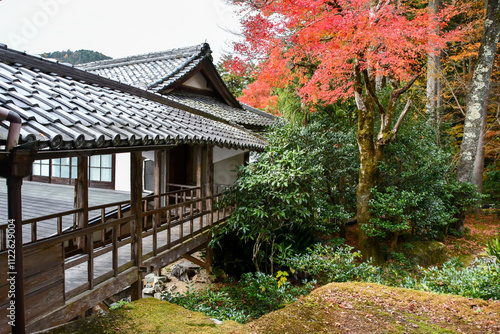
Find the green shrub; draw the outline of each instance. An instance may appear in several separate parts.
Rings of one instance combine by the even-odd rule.
[[[310,282],[300,286],[292,286],[289,282],[277,279],[263,273],[257,272],[255,273],[247,273],[236,283],[215,286],[202,291],[194,291],[190,288],[185,295],[168,293],[163,294],[162,299],[179,305],[193,311],[197,311],[220,320],[233,320],[242,323],[258,318],[265,314],[278,309],[295,300],[301,295],[306,295],[313,289],[315,282]]]
[[[455,259],[446,262],[440,267],[432,267],[422,270],[418,278],[414,278],[410,276],[406,277],[405,282],[401,285],[407,288],[440,293],[446,293],[464,296],[473,298],[492,299],[500,300],[500,265],[497,261],[492,262],[481,258],[474,266],[463,268],[461,262]]]
[[[311,235],[311,233],[334,233],[355,210],[355,200],[358,158],[354,131],[318,119],[306,127],[289,124],[275,127],[267,136],[269,144],[255,162],[239,168],[235,185],[228,190],[220,201],[221,206],[234,205],[235,209],[225,224],[215,231],[213,246],[227,235],[235,234],[244,242],[249,243],[252,249],[251,258],[256,270],[273,273],[279,245],[283,251],[287,245],[298,245],[297,236]],[[310,246],[311,238],[306,238],[306,246]]]
[[[280,264],[285,267],[290,268],[291,273],[298,279],[310,276],[317,280],[323,284],[331,282],[343,282],[359,280],[363,276],[370,270],[373,274],[372,268],[376,268],[366,263],[360,263],[361,255],[359,252],[352,252],[353,248],[347,245],[335,247],[327,245],[316,244],[311,247],[303,254],[298,254],[281,261]]]
[[[334,282],[361,281],[378,283],[398,287],[402,287],[419,290],[460,295],[467,297],[489,299],[500,299],[500,263],[496,261],[479,260],[473,267],[463,268],[461,262],[457,260],[451,260],[438,267],[423,268],[418,266],[411,266],[401,253],[392,253],[393,259],[385,266],[376,266],[358,261],[361,256],[358,252],[353,252],[353,248],[349,246],[332,247],[318,244],[311,248],[304,254],[297,254],[281,262],[283,266],[287,265],[295,276],[306,273],[323,284]]]
[[[373,197],[370,201],[371,223],[364,226],[368,235],[390,239],[392,252],[398,241],[398,237],[408,230],[414,239],[429,240],[442,238],[448,226],[456,221],[456,214],[479,203],[480,197],[474,185],[457,182],[453,170],[452,155],[435,142],[431,127],[426,123],[417,121],[402,127],[397,139],[386,148],[384,159],[379,166],[378,186],[372,190]]]

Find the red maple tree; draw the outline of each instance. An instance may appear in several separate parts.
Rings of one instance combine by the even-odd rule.
[[[369,201],[372,189],[376,184],[377,167],[383,156],[384,147],[393,140],[411,105],[409,98],[396,120],[400,97],[409,90],[423,70],[427,54],[446,47],[446,42],[456,40],[460,34],[457,30],[437,35],[434,22],[439,22],[443,31],[448,20],[456,13],[454,8],[449,6],[443,9],[437,17],[433,17],[425,10],[407,7],[400,1],[378,0],[233,0],[242,7],[245,41],[235,45],[235,50],[245,62],[259,63],[256,81],[245,90],[243,100],[262,107],[274,89],[292,85],[299,86],[298,93],[305,105],[327,104],[342,100],[354,98],[358,109],[358,139],[361,161],[357,197],[357,219],[361,226],[370,224]],[[381,259],[377,240],[369,236],[360,228],[360,246],[365,258]],[[383,89],[390,90],[389,100],[384,103],[380,96]],[[380,128],[375,132],[375,117],[381,117]]]

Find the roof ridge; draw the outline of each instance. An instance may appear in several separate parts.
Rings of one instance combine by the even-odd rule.
[[[124,57],[98,61],[88,63],[80,64],[75,67],[88,71],[119,66],[131,65],[136,63],[151,62],[164,59],[174,59],[178,57],[181,58],[182,56],[189,57],[198,56],[211,53],[210,47],[207,42],[201,44],[180,48],[176,48],[162,51],[152,52]]]

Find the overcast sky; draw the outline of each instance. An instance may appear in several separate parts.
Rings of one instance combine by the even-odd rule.
[[[37,54],[50,51],[88,49],[101,52],[114,58],[199,44],[206,41],[211,45],[216,61],[222,53],[231,51],[229,43],[237,37],[225,30],[238,31],[238,18],[235,13],[235,8],[226,4],[225,0],[66,0],[0,0],[0,43],[6,44],[10,48]]]

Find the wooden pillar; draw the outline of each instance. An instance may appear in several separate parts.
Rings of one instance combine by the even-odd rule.
[[[197,199],[202,197],[202,160],[203,146],[198,144],[197,148],[196,161],[196,184],[197,188],[196,195]],[[197,202],[196,206],[199,212],[203,211],[202,210],[202,204],[201,202]]]
[[[165,179],[165,192],[169,192],[170,172],[170,149],[166,149],[164,154],[165,168],[165,175],[164,173]],[[165,201],[165,205],[167,206],[170,204],[169,197],[170,196],[166,196]]]
[[[162,166],[162,150],[155,150],[154,157],[155,164],[154,165],[154,195],[156,196],[154,200],[154,210],[161,208],[162,178],[162,172],[161,174]],[[157,227],[160,226],[161,218],[161,214],[157,213],[154,218],[153,227],[153,249],[154,255],[157,255]]]
[[[208,204],[209,218],[208,222],[210,227],[214,226],[213,225],[213,200],[214,176],[213,151],[213,145],[207,145],[207,178],[208,183],[206,192],[206,196],[209,197]],[[213,258],[212,249],[209,247],[207,247],[206,252],[206,262],[209,272],[213,271],[212,270],[212,266]]]
[[[138,281],[132,284],[131,289],[131,296],[132,300],[142,299],[142,278],[141,274],[142,258],[142,181],[142,173],[143,165],[142,156],[142,152],[131,152],[131,181],[131,214],[134,218],[134,220],[130,222],[131,244],[131,258],[133,262],[133,265],[137,267],[139,274]]]
[[[82,229],[88,227],[88,161],[89,157],[78,157],[77,162],[77,178],[75,184],[75,207],[78,209],[84,209],[77,214],[77,228]],[[85,241],[84,236],[77,241],[77,244],[85,253],[88,249],[88,245]]]
[[[9,263],[8,268],[2,268],[2,270],[7,269],[7,275],[10,287],[14,281],[15,292],[13,297],[9,292],[9,307],[14,309],[13,318],[7,317],[9,323],[13,334],[25,334],[26,319],[25,316],[25,300],[24,277],[22,219],[22,199],[21,190],[23,181],[21,177],[16,177],[11,175],[7,178],[8,198],[8,222],[10,231],[14,225],[13,242],[9,231],[7,237],[7,242],[9,258]],[[14,246],[14,266],[11,265],[12,246]],[[11,315],[9,310],[7,314]]]

